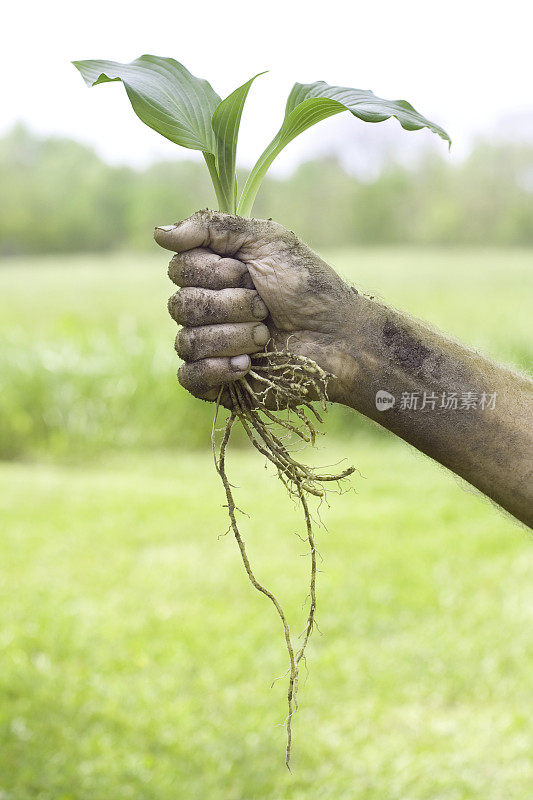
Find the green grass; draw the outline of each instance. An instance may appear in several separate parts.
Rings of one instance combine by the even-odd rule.
[[[293,776],[283,767],[284,747],[285,683],[269,684],[286,669],[281,627],[271,605],[249,586],[232,536],[217,538],[227,527],[222,492],[207,454],[113,456],[89,467],[7,464],[0,468],[1,512],[3,518],[0,649],[0,796],[6,800],[103,800],[127,798],[237,800],[281,799],[450,800],[526,800],[533,779],[531,714],[533,639],[532,618],[533,552],[528,534],[427,460],[391,443],[368,443],[345,450],[364,471],[353,492],[335,499],[326,515],[329,532],[320,532],[319,621],[323,635],[314,636],[309,651],[309,675],[300,692],[301,709],[295,720]],[[235,453],[230,463],[240,505],[252,514],[242,523],[257,574],[280,595],[296,628],[303,625],[307,560],[298,556],[304,547],[292,533],[302,525],[271,474],[248,450]],[[327,449],[320,457],[329,461],[342,451]]]
[[[175,376],[177,362],[172,346],[176,329],[165,310],[166,300],[172,290],[166,275],[167,254],[161,251],[150,257],[119,255],[7,260],[0,265],[0,295],[4,300],[0,314],[0,372],[4,385],[0,394],[0,457],[86,458],[99,450],[175,447],[203,447],[211,413],[210,407],[177,390]],[[389,302],[421,317],[493,357],[525,368],[533,362],[528,312],[524,299],[532,279],[532,252],[517,250],[485,251],[401,250],[343,250],[324,255],[349,279],[385,298]],[[328,426],[332,435],[367,432],[372,429],[351,412],[334,409]]]
[[[437,466],[349,412],[331,411],[322,463],[347,455],[365,475],[324,513],[330,533],[320,532],[319,621],[323,635],[312,638],[308,674],[294,726],[294,775],[283,768],[285,683],[269,683],[286,668],[281,628],[272,607],[249,586],[232,536],[216,538],[227,529],[223,497],[208,451],[212,407],[189,398],[175,383],[174,326],[163,310],[171,287],[164,275],[165,253],[147,259],[128,255],[7,261],[0,266],[0,455],[11,461],[0,462],[0,800],[354,800],[527,800],[532,782],[533,552],[529,535]],[[348,278],[497,358],[525,367],[532,362],[525,297],[533,255],[526,251],[360,250],[331,253],[330,259]],[[240,506],[252,514],[242,525],[258,575],[280,595],[296,630],[303,625],[307,559],[299,557],[301,521],[262,460],[245,448],[234,451],[229,462]]]

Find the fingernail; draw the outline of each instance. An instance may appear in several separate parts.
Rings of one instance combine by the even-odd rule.
[[[268,310],[265,304],[259,295],[258,295],[253,298],[252,305],[252,312],[255,317],[259,319],[262,319],[266,317],[268,313]]]
[[[258,325],[253,329],[252,336],[254,341],[257,345],[262,346],[266,344],[270,337],[269,329],[264,325]]]
[[[172,225],[156,226],[156,230],[169,231],[174,230],[177,226],[177,224],[170,224]]]
[[[233,371],[239,372],[248,370],[250,366],[250,359],[248,355],[239,355],[241,356],[232,357],[230,360],[230,366]]]

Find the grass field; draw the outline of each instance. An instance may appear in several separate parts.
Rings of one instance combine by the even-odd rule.
[[[0,267],[0,297],[5,298],[0,311],[0,372],[4,385],[0,394],[0,457],[87,458],[99,450],[177,447],[204,447],[212,409],[176,389],[176,357],[172,347],[176,328],[164,309],[172,287],[166,276],[167,254],[161,251],[149,259],[130,256],[66,257],[4,261]],[[528,251],[362,250],[325,254],[344,276],[394,304],[428,320],[433,324],[494,357],[524,367],[533,363],[527,290],[532,280],[533,253]],[[356,434],[371,429],[352,413],[333,409],[328,427],[331,433]]]
[[[294,774],[283,767],[284,683],[269,684],[286,669],[282,632],[270,605],[248,585],[232,536],[217,538],[227,527],[222,494],[210,460],[208,405],[189,402],[176,386],[171,342],[175,330],[163,311],[169,288],[163,274],[164,254],[144,261],[124,256],[9,262],[0,267],[2,390],[0,398],[2,453],[11,459],[0,463],[0,609],[0,800],[176,800],[354,800],[528,800],[533,782],[531,700],[533,693],[533,552],[530,535],[434,464],[350,415],[331,415],[331,435],[316,458],[324,464],[347,455],[361,471],[350,494],[335,498],[324,516],[330,532],[320,531],[319,623],[323,634],[314,636],[309,651],[309,676],[301,690],[301,708],[294,723]],[[346,276],[494,356],[526,367],[531,353],[523,285],[531,278],[532,253],[412,251],[347,251],[330,257]],[[248,449],[239,449],[229,460],[239,504],[252,515],[242,523],[257,572],[283,599],[295,628],[303,624],[307,560],[300,557],[299,519],[272,476]]]

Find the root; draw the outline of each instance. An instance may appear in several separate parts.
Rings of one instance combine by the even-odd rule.
[[[287,694],[288,712],[285,723],[286,731],[286,766],[290,769],[292,742],[292,717],[298,706],[297,700],[300,662],[305,660],[306,648],[316,622],[316,598],[317,554],[307,497],[311,495],[323,499],[326,491],[322,484],[333,481],[337,482],[352,474],[356,468],[350,467],[336,474],[322,474],[294,459],[281,433],[274,433],[273,426],[279,426],[287,435],[314,445],[317,434],[314,421],[303,410],[309,410],[318,422],[322,422],[321,416],[311,404],[311,399],[317,399],[326,411],[328,374],[310,359],[284,351],[273,350],[252,356],[252,368],[246,377],[228,385],[232,408],[226,423],[222,440],[217,453],[215,444],[216,420],[219,410],[221,390],[217,401],[212,436],[215,464],[225,489],[229,519],[247,575],[254,588],[270,599],[278,614],[282,624],[289,661]],[[226,452],[235,421],[240,423],[252,445],[276,467],[278,476],[289,493],[299,502],[304,516],[310,564],[309,591],[310,607],[298,650],[294,647],[288,622],[280,602],[272,592],[258,581],[251,567],[244,542],[236,521],[236,507],[226,469]],[[278,412],[273,414],[266,406],[267,400]],[[286,416],[282,418],[281,411],[287,411]]]

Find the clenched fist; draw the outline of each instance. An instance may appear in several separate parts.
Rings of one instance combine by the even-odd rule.
[[[279,224],[271,221],[248,219],[218,212],[200,211],[182,223],[155,228],[155,239],[161,246],[176,252],[170,263],[169,276],[181,289],[170,298],[169,310],[176,322],[183,326],[176,339],[176,350],[185,363],[178,372],[180,383],[193,394],[204,399],[215,399],[221,385],[242,377],[250,369],[250,355],[263,350],[268,343],[312,358],[326,371],[336,375],[340,367],[346,321],[353,313],[357,295],[330,267],[292,233]],[[330,396],[336,385],[332,382]]]

